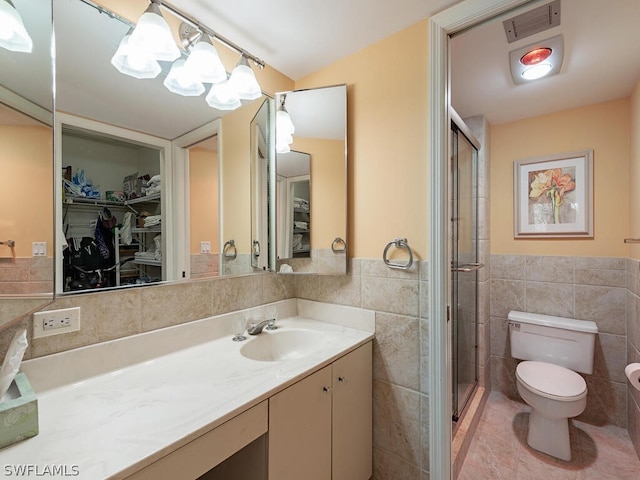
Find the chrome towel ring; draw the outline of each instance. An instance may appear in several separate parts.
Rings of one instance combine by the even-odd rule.
[[[226,242],[225,243],[223,247],[223,254],[225,259],[233,260],[236,259],[237,255],[237,249],[235,243],[233,239]]]
[[[336,237],[333,241],[331,245],[331,250],[335,253],[341,253],[346,252],[347,247],[346,245],[346,241],[340,237]],[[341,246],[342,244],[342,248],[338,248],[340,244]]]
[[[406,269],[410,268],[413,262],[413,253],[407,242],[407,238],[397,238],[393,241],[388,243],[385,248],[383,254],[383,260],[385,264],[391,268],[402,269]],[[389,250],[392,246],[398,249],[403,249],[408,251],[409,257],[406,264],[396,263],[392,262],[388,260],[387,255]]]

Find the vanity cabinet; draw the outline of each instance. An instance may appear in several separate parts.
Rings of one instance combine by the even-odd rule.
[[[367,480],[372,476],[372,343],[368,342],[347,355],[273,396],[269,399],[269,444],[268,467],[270,480]]]

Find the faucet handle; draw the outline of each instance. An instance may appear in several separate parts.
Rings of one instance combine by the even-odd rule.
[[[276,326],[276,319],[274,318],[267,320],[267,325],[265,328],[268,330],[275,330],[279,327]]]

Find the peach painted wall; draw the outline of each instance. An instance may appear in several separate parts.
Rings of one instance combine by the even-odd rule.
[[[627,98],[564,111],[500,125],[493,126],[491,132],[491,254],[565,255],[627,257],[627,248],[622,239],[628,236],[628,225],[630,197],[629,169],[630,161],[630,102]],[[594,239],[524,239],[514,239],[513,213],[513,162],[516,160],[593,148],[594,154]]]
[[[427,258],[427,215],[428,211],[427,170],[427,105],[427,80],[428,22],[424,20],[296,82],[295,89],[309,88],[347,83],[347,122],[349,227],[348,231],[349,257],[381,258],[385,245],[396,237],[406,237],[418,260]]]
[[[52,157],[53,141],[51,128],[36,126],[6,126],[0,126],[0,164],[3,172],[0,176],[0,240],[5,241],[10,239],[16,242],[16,257],[32,257],[32,242],[47,242],[47,255],[53,257],[53,180]],[[11,257],[11,250],[5,246],[0,246],[0,257]]]
[[[200,241],[211,241],[211,253],[219,252],[219,212],[218,207],[219,203],[218,194],[218,156],[216,151],[195,147],[189,149],[189,178],[190,200],[190,254],[200,254]]]
[[[629,236],[633,238],[640,238],[640,187],[640,147],[640,81],[634,91],[631,97],[631,157],[629,173],[630,191],[630,199]],[[636,259],[640,259],[640,245],[629,245],[629,256]]]
[[[313,248],[330,249],[333,241],[336,237],[344,238],[346,231],[346,185],[343,180],[345,168],[344,159],[344,141],[337,140],[294,137],[294,142],[291,149],[311,154],[311,244]]]

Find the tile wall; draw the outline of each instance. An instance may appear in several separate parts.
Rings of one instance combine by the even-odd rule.
[[[300,298],[363,308],[375,311],[376,323],[376,338],[374,342],[373,376],[374,452],[374,480],[394,479],[419,480],[428,479],[429,461],[428,414],[428,292],[427,263],[418,261],[407,271],[388,268],[382,260],[364,259],[355,259],[349,261],[349,273],[345,276],[296,276],[296,296]]]
[[[625,374],[627,339],[627,300],[632,294],[627,291],[627,260],[622,258],[546,256],[505,255],[491,255],[490,306],[491,378],[492,389],[506,394],[512,398],[518,398],[515,382],[515,369],[517,362],[511,358],[507,324],[507,315],[510,309],[593,321],[597,324],[599,331],[596,339],[593,375],[585,375],[589,392],[586,410],[578,419],[597,425],[611,424],[622,427],[627,427],[627,384]]]
[[[627,344],[626,342],[627,363],[640,362],[640,261],[633,259],[627,259]],[[640,392],[634,388],[627,381],[627,405],[628,431],[637,453],[640,458]]]
[[[218,276],[219,264],[219,256],[216,252],[211,254],[194,254],[190,255],[190,271],[192,279],[196,279],[209,278]]]
[[[46,257],[30,257],[28,258],[0,258],[0,291],[8,295],[18,295],[48,292],[53,292],[53,259]]]

